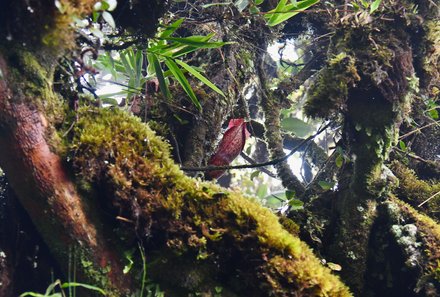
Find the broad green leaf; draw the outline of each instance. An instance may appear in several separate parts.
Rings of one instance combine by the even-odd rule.
[[[216,92],[224,97],[225,97],[225,94],[216,86],[209,80],[205,77],[202,74],[192,67],[184,62],[180,60],[176,60],[174,61],[186,70],[191,74],[202,82]]]
[[[301,137],[305,137],[309,135],[310,133],[314,131],[314,129],[312,126],[297,118],[286,118],[281,121],[281,125],[283,129],[294,133],[296,136]]]
[[[77,287],[81,287],[86,289],[98,292],[105,296],[106,294],[106,292],[102,289],[98,287],[92,285],[80,283],[74,282],[66,282],[68,283],[63,283],[61,286],[61,288]]]
[[[193,90],[185,76],[181,70],[173,60],[169,58],[166,58],[165,62],[171,72],[173,73],[174,77],[179,83],[190,98],[193,103],[197,108],[199,110],[203,109],[202,108]]]
[[[255,0],[254,3],[255,1],[255,5],[260,5],[265,1],[263,0]]]
[[[112,15],[107,11],[103,11],[105,12],[102,12],[102,16],[105,21],[106,21],[108,25],[114,29],[116,28],[116,25]]]
[[[372,4],[371,2],[370,10],[370,14],[377,10],[380,5],[382,1],[383,0],[374,0]]]
[[[303,209],[304,204],[301,200],[297,199],[290,199],[288,203],[292,210],[296,210]]]
[[[156,56],[155,55],[150,53],[151,54],[148,54],[149,59],[151,60],[153,65],[154,71],[159,82],[159,85],[161,90],[163,94],[166,98],[171,98],[171,95],[167,84],[163,75],[163,72],[159,62]]]
[[[318,184],[322,189],[327,191],[328,190],[332,189],[335,184],[332,182],[323,181],[319,181]]]

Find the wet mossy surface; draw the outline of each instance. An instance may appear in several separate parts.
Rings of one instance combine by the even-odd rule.
[[[396,161],[391,164],[391,168],[396,176],[399,180],[399,187],[395,190],[399,198],[417,209],[421,212],[427,214],[438,222],[440,221],[440,196],[437,194],[440,190],[440,184],[434,180],[431,182],[422,180],[418,178],[414,171],[408,168],[404,165]],[[423,203],[420,207],[419,205]]]
[[[156,253],[193,261],[203,271],[203,267],[211,267],[211,275],[205,273],[196,277],[186,278],[184,282],[173,285],[185,293],[206,290],[203,285],[209,281],[223,284],[224,287],[240,295],[245,293],[254,296],[351,296],[348,290],[329,269],[324,268],[306,245],[283,228],[271,211],[245,198],[238,193],[228,191],[216,185],[185,176],[169,157],[169,146],[137,119],[120,111],[85,109],[80,112],[74,139],[70,148],[74,168],[81,185],[102,189],[99,197],[113,214],[133,221],[132,231],[143,241],[147,256],[155,265],[151,277],[162,283],[167,281],[159,278],[165,266],[168,272],[171,264],[163,265],[153,259]],[[174,270],[179,271],[179,262],[175,262]]]

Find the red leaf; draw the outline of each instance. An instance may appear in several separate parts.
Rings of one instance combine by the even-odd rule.
[[[212,155],[208,163],[209,165],[216,166],[225,166],[230,164],[240,153],[243,150],[246,140],[251,134],[247,131],[246,124],[243,118],[238,119],[231,119],[229,123],[228,127],[223,136],[223,137],[218,146],[215,154]],[[208,171],[206,176],[212,179],[216,179],[220,177],[224,172],[224,170]]]

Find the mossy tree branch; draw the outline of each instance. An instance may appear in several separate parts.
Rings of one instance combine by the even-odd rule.
[[[348,290],[322,266],[307,247],[296,238],[285,231],[278,222],[277,217],[268,210],[234,192],[229,192],[211,183],[198,181],[185,176],[169,157],[168,146],[147,127],[136,119],[118,111],[84,109],[81,113],[71,150],[75,170],[84,187],[106,189],[105,196],[101,197],[110,213],[127,218],[135,223],[132,227],[132,242],[125,240],[126,245],[135,244],[137,238],[141,238],[150,261],[151,277],[160,282],[168,283],[167,289],[178,296],[192,292],[213,293],[213,284],[220,284],[230,294],[261,296],[277,295],[282,296],[314,296],[318,295],[349,296]],[[191,268],[187,267],[190,262],[196,264]],[[174,289],[169,286],[170,278]],[[176,271],[180,276],[171,272]]]

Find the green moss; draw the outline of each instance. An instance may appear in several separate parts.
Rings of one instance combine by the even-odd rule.
[[[434,81],[440,79],[440,72],[438,66],[440,63],[440,49],[438,45],[440,44],[440,20],[434,19],[435,20],[430,20],[426,22],[425,26],[426,34],[426,39],[429,50],[428,48],[427,53],[429,54],[424,55],[423,66],[425,71],[431,76]]]
[[[307,96],[307,101],[304,108],[307,115],[314,117],[320,117],[325,118],[334,117],[338,114],[340,109],[344,107],[347,99],[349,88],[355,84],[360,78],[355,65],[355,59],[344,52],[341,52],[329,60],[326,67],[321,70],[316,80],[309,90]]]
[[[9,82],[17,95],[13,99],[19,101],[16,103],[25,103],[36,108],[46,115],[51,123],[59,123],[63,114],[62,103],[52,90],[52,80],[53,74],[50,69],[46,68],[39,62],[39,58],[24,48],[18,46],[11,49],[5,49],[1,51],[6,53],[8,58],[10,75],[8,77]]]
[[[431,200],[423,204],[420,208],[421,211],[438,220],[440,220],[440,196],[432,198],[431,197],[440,191],[440,184],[438,183],[434,184],[418,179],[414,171],[409,169],[399,162],[396,161],[391,164],[391,168],[399,180],[399,188],[395,189],[398,197],[411,205],[411,206],[415,207],[431,198]]]
[[[263,288],[268,295],[296,290],[319,296],[351,296],[348,290],[327,268],[323,267],[307,246],[284,229],[271,211],[243,197],[240,193],[230,192],[216,185],[187,177],[174,163],[169,156],[169,146],[137,119],[120,111],[102,110],[79,110],[79,123],[75,129],[75,137],[71,148],[74,165],[79,178],[89,183],[104,183],[104,187],[111,189],[112,194],[107,197],[121,215],[141,222],[137,225],[138,231],[164,238],[158,234],[167,234],[161,243],[156,241],[155,246],[162,244],[162,249],[178,249],[177,254],[194,257],[200,261],[215,261],[219,263],[225,261],[232,249],[247,259],[259,259],[258,274],[254,265],[235,263],[233,275],[239,271],[248,271],[243,277],[249,278],[249,287],[259,293]],[[242,284],[235,289],[243,289]]]

